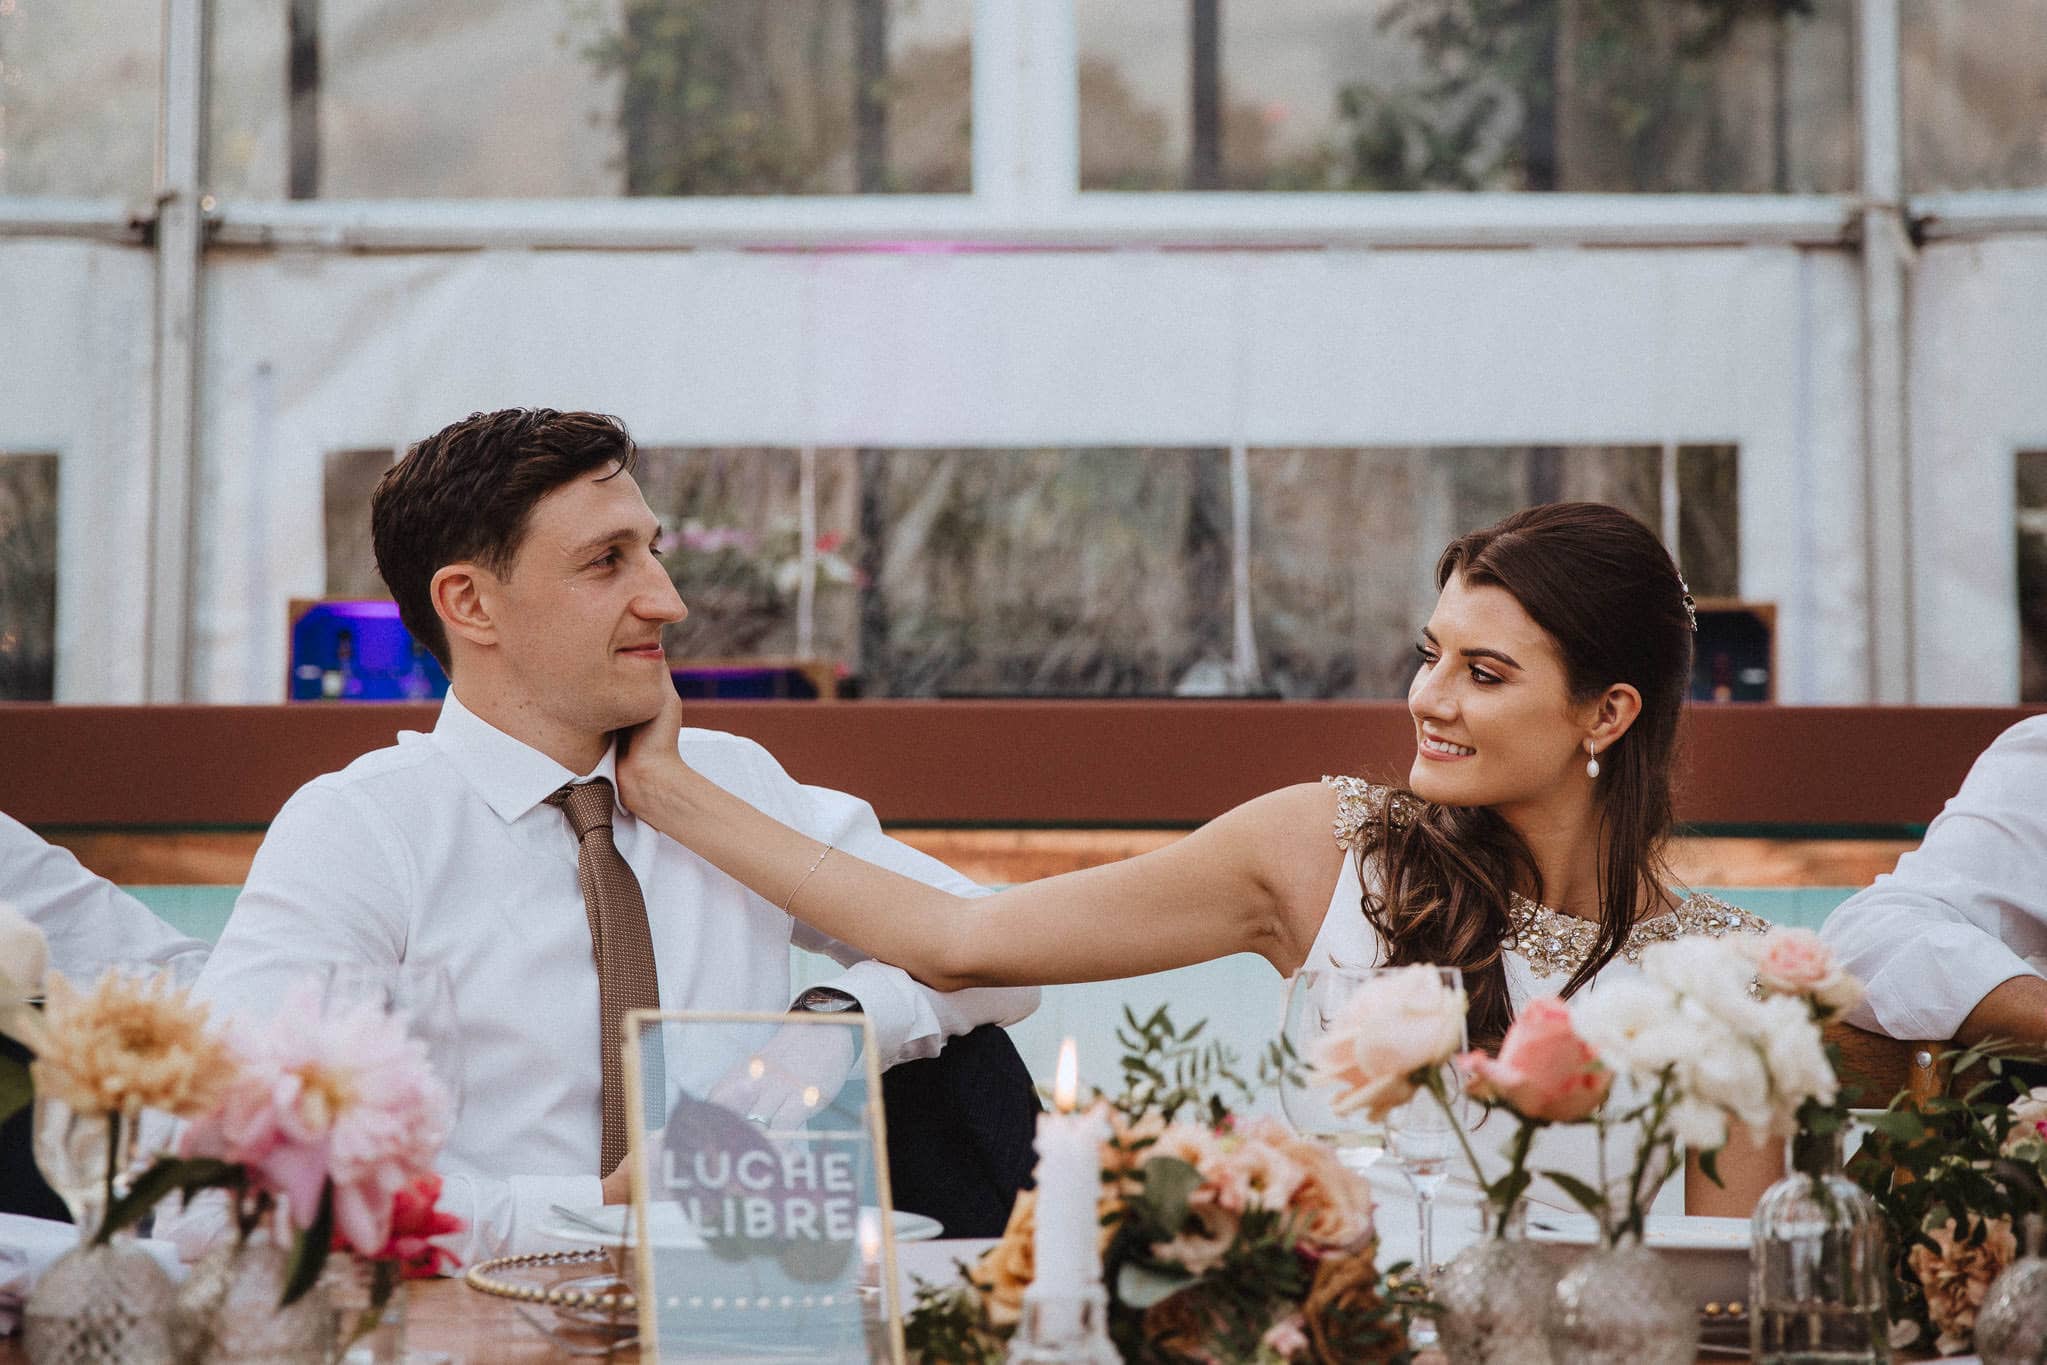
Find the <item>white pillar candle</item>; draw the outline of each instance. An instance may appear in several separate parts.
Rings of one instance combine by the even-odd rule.
[[[1100,1191],[1100,1149],[1109,1132],[1100,1114],[1075,1112],[1078,1091],[1076,1045],[1070,1036],[1062,1044],[1055,1084],[1055,1111],[1039,1117],[1037,1136],[1037,1193],[1034,1250],[1034,1286],[1053,1294],[1079,1292],[1100,1281],[1098,1198]]]

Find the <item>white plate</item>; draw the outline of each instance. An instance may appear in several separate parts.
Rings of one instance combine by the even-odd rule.
[[[1744,1218],[1686,1215],[1650,1215],[1645,1221],[1645,1244],[1657,1250],[1696,1252],[1736,1252],[1746,1255],[1750,1246],[1750,1221]],[[1590,1216],[1531,1210],[1528,1219],[1528,1235],[1531,1240],[1569,1246],[1592,1246],[1598,1242],[1598,1225]]]
[[[539,1223],[538,1231],[549,1237],[580,1244],[613,1246],[634,1241],[630,1205],[603,1205],[573,1209],[574,1213],[593,1227],[551,1211]],[[702,1246],[702,1241],[676,1204],[662,1203],[649,1207],[654,1246],[692,1250]],[[936,1219],[900,1210],[892,1212],[893,1232],[898,1243],[931,1240],[941,1237],[944,1228]]]

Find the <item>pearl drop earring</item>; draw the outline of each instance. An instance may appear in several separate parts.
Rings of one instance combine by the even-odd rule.
[[[1586,750],[1588,754],[1588,761],[1586,765],[1586,773],[1589,778],[1596,779],[1600,774],[1601,768],[1596,756],[1596,749],[1593,742],[1589,740],[1586,743]]]

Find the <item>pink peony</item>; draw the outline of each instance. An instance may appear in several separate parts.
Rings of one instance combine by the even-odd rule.
[[[238,1027],[232,1039],[239,1060],[220,1105],[185,1131],[180,1150],[186,1157],[211,1157],[248,1166],[260,1188],[285,1200],[292,1223],[303,1230],[316,1216],[324,1182],[333,1181],[333,1209],[337,1231],[358,1253],[374,1256],[387,1245],[394,1203],[400,1192],[428,1173],[453,1120],[451,1096],[430,1070],[424,1045],[406,1034],[405,1020],[370,1005],[323,1017],[312,993],[295,995],[277,1017],[262,1027]]]
[[[1812,1002],[1824,1017],[1834,1017],[1853,1007],[1862,997],[1861,983],[1841,969],[1825,942],[1812,930],[1800,928],[1774,928],[1759,938],[1743,936],[1737,944],[1755,964],[1758,985],[1768,994],[1804,997]]]
[[[1591,1116],[1605,1102],[1612,1076],[1593,1050],[1575,1031],[1569,1010],[1560,1000],[1545,997],[1532,1000],[1508,1029],[1497,1060],[1475,1050],[1458,1057],[1458,1065],[1468,1079],[1470,1092],[1477,1099],[1502,1103],[1521,1117],[1538,1122],[1578,1122]]]

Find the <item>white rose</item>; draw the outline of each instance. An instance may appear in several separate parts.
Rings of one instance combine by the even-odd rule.
[[[1711,1009],[1728,1000],[1746,1000],[1754,977],[1754,965],[1729,941],[1694,934],[1650,945],[1641,956],[1643,974],[1686,996],[1700,1001]]]
[[[1751,1041],[1724,1029],[1718,1031],[1701,1029],[1697,1035],[1694,1051],[1679,1067],[1680,1087],[1684,1097],[1712,1104],[1742,1122],[1761,1131],[1770,1127],[1773,1117],[1773,1089],[1762,1055]]]
[[[1373,1121],[1414,1096],[1413,1076],[1447,1062],[1463,1047],[1466,1004],[1463,992],[1444,985],[1436,968],[1418,965],[1380,973],[1356,988],[1339,1008],[1326,1039],[1309,1060],[1325,1082],[1339,1087],[1338,1108],[1362,1108]]]
[[[1826,1054],[1822,1033],[1800,998],[1786,996],[1765,1002],[1771,1025],[1763,1040],[1776,1106],[1786,1116],[1793,1115],[1802,1103],[1810,1098],[1824,1104],[1833,1103],[1839,1086]]]
[[[2011,1155],[2022,1145],[2047,1143],[2047,1087],[2038,1087],[2015,1099],[2009,1106],[2012,1123],[2002,1149],[2004,1154]]]
[[[1670,1109],[1669,1120],[1672,1132],[1682,1146],[1693,1152],[1716,1150],[1725,1146],[1728,1136],[1726,1118],[1722,1111],[1713,1105],[1694,1098],[1686,1097],[1681,1099]]]
[[[1640,1077],[1653,1076],[1669,1064],[1673,1018],[1679,1002],[1673,993],[1661,985],[1642,977],[1624,976],[1597,983],[1568,1002],[1575,1031],[1597,1052],[1608,1067],[1618,1073]]]

